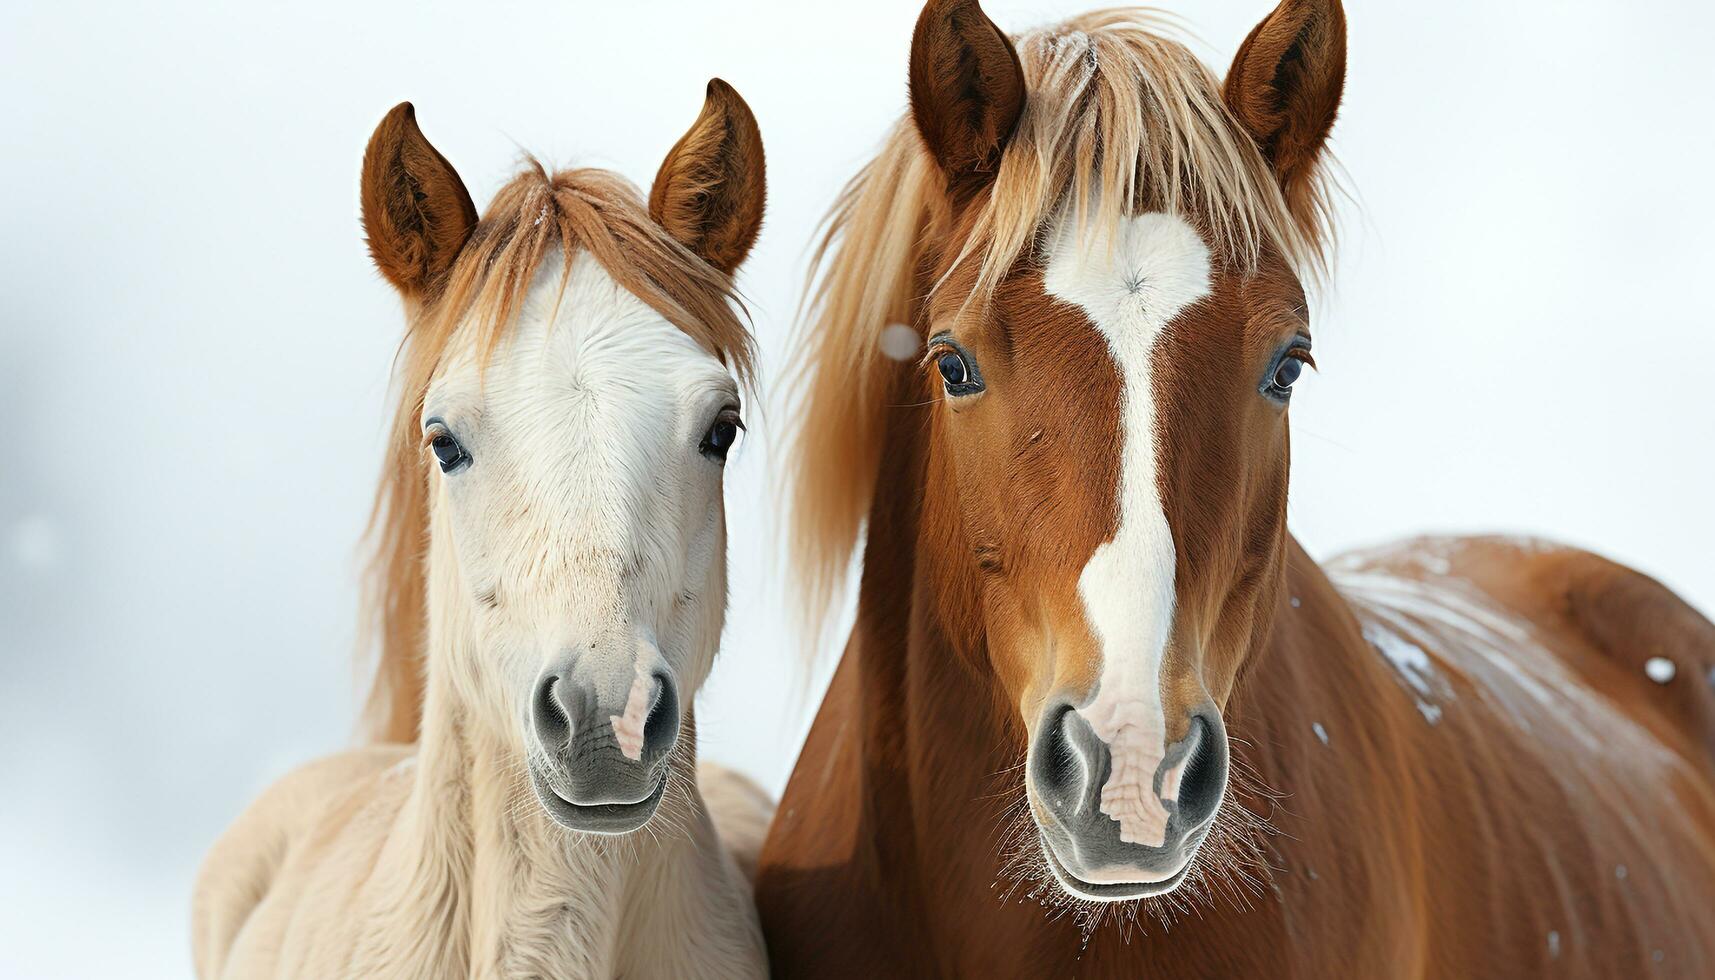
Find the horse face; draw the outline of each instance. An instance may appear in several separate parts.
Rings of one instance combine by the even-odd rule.
[[[553,817],[578,829],[623,832],[646,820],[660,798],[685,708],[707,674],[717,645],[725,602],[723,465],[740,426],[738,386],[718,358],[615,283],[587,253],[578,255],[560,294],[560,262],[549,259],[527,295],[514,329],[480,372],[473,352],[450,362],[431,387],[422,412],[425,445],[439,471],[435,537],[446,536],[454,561],[433,567],[431,599],[466,603],[471,621],[459,679],[505,728],[521,737],[537,795]]]
[[[711,309],[703,308],[707,336],[694,336],[693,311],[666,286],[721,294],[760,231],[764,192],[763,152],[755,120],[738,94],[719,79],[710,81],[701,115],[662,163],[650,196],[646,232],[621,200],[608,202],[615,239],[595,231],[569,260],[553,245],[499,331],[492,315],[472,311],[452,328],[422,397],[423,464],[432,468],[428,586],[431,649],[469,715],[522,757],[538,800],[551,818],[570,829],[604,833],[635,831],[654,814],[674,773],[692,779],[680,734],[718,646],[726,599],[723,466],[739,435],[739,385],[714,348],[743,345],[740,336],[715,336]],[[413,309],[431,308],[448,277],[488,275],[494,266],[495,231],[477,227],[462,182],[416,128],[409,104],[384,120],[366,155],[363,208],[373,256]],[[631,276],[664,289],[648,303],[608,271],[637,260]],[[571,184],[564,193],[597,197],[605,191]],[[545,201],[535,224],[551,219]]]
[[[982,621],[963,624],[982,644],[1028,735],[1025,785],[1047,863],[1062,887],[1081,897],[1106,901],[1165,893],[1183,881],[1226,796],[1229,752],[1222,712],[1245,654],[1259,642],[1281,582],[1288,461],[1285,405],[1310,349],[1303,293],[1286,263],[1268,248],[1254,264],[1219,253],[1198,217],[1071,201],[1039,230],[1038,247],[1015,264],[987,303],[969,303],[979,273],[962,257],[971,214],[1002,185],[1003,149],[1026,116],[1027,94],[1016,51],[971,0],[931,0],[919,20],[912,51],[912,114],[925,147],[947,180],[932,252],[942,258],[926,309],[928,383],[942,402],[934,417],[924,522],[943,554],[968,554]],[[1277,178],[1285,207],[1299,220],[1314,208],[1308,182],[1337,107],[1344,70],[1344,18],[1333,0],[1286,0],[1243,44],[1223,94],[1233,123],[1246,129]],[[1116,213],[1113,223],[1085,217]]]
[[[1051,232],[1042,262],[1010,278],[983,317],[950,315],[931,335],[927,364],[942,407],[933,430],[949,466],[931,477],[956,486],[954,513],[937,515],[958,539],[945,546],[973,554],[984,598],[982,627],[994,668],[1030,732],[1026,785],[1048,858],[1066,887],[1091,898],[1127,897],[1167,890],[1185,874],[1223,799],[1229,757],[1221,711],[1280,579],[1287,478],[1286,407],[1292,383],[1309,355],[1301,291],[1283,266],[1243,277],[1225,271],[1192,223],[1154,212],[1125,218],[1113,233],[1081,237],[1070,219]]]

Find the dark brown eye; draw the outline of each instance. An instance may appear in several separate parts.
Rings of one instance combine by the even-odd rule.
[[[1266,396],[1283,404],[1289,399],[1293,385],[1299,380],[1306,365],[1314,366],[1310,353],[1309,338],[1300,334],[1284,349],[1277,356],[1260,387],[1261,392]]]
[[[936,369],[942,380],[947,394],[951,396],[973,395],[984,390],[984,383],[980,372],[968,353],[949,338],[943,337],[931,342]]]
[[[948,351],[940,356],[937,361],[938,370],[946,384],[950,386],[963,385],[968,379],[968,370],[963,358],[956,352]]]
[[[728,410],[715,420],[705,434],[699,446],[699,451],[704,455],[718,462],[724,462],[730,450],[737,440],[738,433],[743,427],[742,423],[732,411]]]
[[[430,446],[443,472],[449,473],[469,463],[471,459],[456,439],[448,431],[442,430],[437,432],[431,437]]]

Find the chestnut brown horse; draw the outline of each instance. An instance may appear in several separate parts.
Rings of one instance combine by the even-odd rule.
[[[1312,346],[1303,283],[1315,280],[1327,240],[1324,146],[1345,84],[1345,19],[1338,0],[1284,0],[1242,44],[1224,83],[1138,12],[1107,11],[1009,39],[969,0],[931,0],[918,22],[910,57],[910,114],[837,205],[810,314],[795,518],[797,552],[816,596],[833,596],[861,538],[863,563],[855,627],[763,850],[756,890],[774,969],[783,976],[1715,976],[1715,627],[1655,581],[1585,552],[1510,539],[1423,540],[1318,567],[1286,530],[1289,398]]]

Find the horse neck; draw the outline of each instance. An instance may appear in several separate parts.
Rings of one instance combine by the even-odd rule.
[[[936,542],[925,539],[922,513],[926,496],[928,416],[921,408],[900,408],[889,415],[874,500],[868,520],[854,641],[861,703],[863,755],[878,846],[884,855],[893,849],[926,851],[973,844],[993,851],[991,834],[967,833],[954,842],[933,837],[908,840],[896,836],[930,829],[948,799],[981,797],[996,803],[996,822],[1008,802],[1005,779],[1016,780],[1023,742],[981,646],[954,648],[948,637],[970,634],[958,618],[974,616],[980,597],[965,588],[966,582]],[[901,852],[884,866],[902,868],[935,866]]]
[[[383,902],[408,922],[411,935],[440,937],[445,946],[440,955],[453,973],[484,974],[520,950],[553,951],[559,964],[567,963],[566,942],[581,946],[570,958],[598,976],[619,939],[620,914],[630,879],[664,862],[668,850],[628,838],[616,841],[572,834],[553,824],[534,798],[522,753],[497,734],[480,706],[471,704],[451,665],[466,662],[477,643],[471,610],[459,603],[464,590],[433,581],[436,574],[448,575],[446,535],[437,534],[431,549],[427,679],[414,782],[378,862],[377,879],[385,882]],[[580,910],[579,921],[567,923],[568,909]]]

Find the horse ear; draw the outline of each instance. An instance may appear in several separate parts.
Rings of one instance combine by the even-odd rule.
[[[656,176],[649,198],[649,213],[673,237],[717,269],[730,275],[745,259],[760,233],[766,194],[764,151],[757,122],[747,104],[731,86],[717,77],[709,81],[704,106],[696,121],[666,156]]]
[[[404,102],[392,109],[376,128],[365,151],[361,181],[361,201],[363,222],[371,256],[382,274],[407,297],[421,296],[450,267],[478,221],[470,195],[452,165],[425,139],[416,122],[413,104]]]
[[[951,189],[970,188],[992,178],[1026,103],[1026,85],[1019,59],[1010,39],[987,17],[976,0],[929,0],[917,21],[913,37],[909,69],[910,106],[916,127],[929,151],[947,177]]]
[[[1310,190],[1311,178],[1338,111],[1346,70],[1346,23],[1340,0],[1281,0],[1280,5],[1251,32],[1236,54],[1224,85],[1224,102],[1256,142],[1276,174],[1289,203],[1300,201]]]

